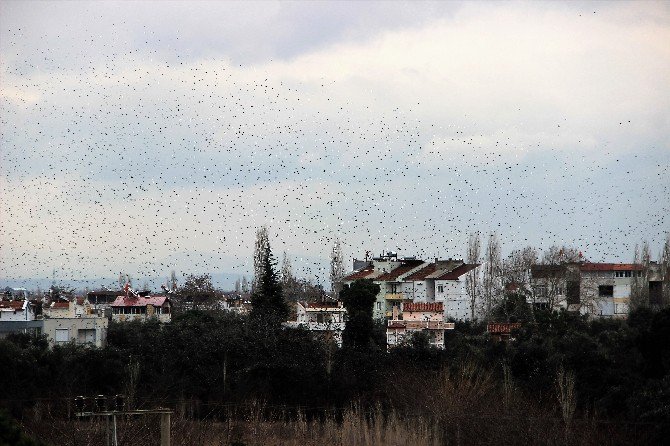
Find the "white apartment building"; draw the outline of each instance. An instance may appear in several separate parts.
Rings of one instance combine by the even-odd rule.
[[[639,286],[648,297],[650,305],[661,305],[663,286],[659,265],[652,263],[645,274],[645,269],[642,264],[581,262],[555,265],[536,265],[531,268],[532,290],[528,302],[543,308],[551,307],[555,309],[564,308],[570,311],[576,311],[596,317],[610,317],[621,318],[627,316],[633,287]]]
[[[383,320],[391,318],[395,307],[399,309],[403,302],[427,303],[438,302],[442,303],[444,319],[465,320],[470,318],[470,304],[465,287],[465,275],[480,265],[474,264],[466,264],[461,260],[451,259],[428,262],[414,258],[398,259],[394,253],[389,253],[364,263],[362,267],[342,279],[342,283],[350,284],[359,279],[369,279],[380,286],[380,291],[375,302],[373,315],[374,319]],[[355,260],[354,264],[360,266],[361,262]]]

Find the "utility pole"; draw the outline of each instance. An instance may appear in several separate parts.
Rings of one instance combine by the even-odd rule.
[[[82,396],[75,398],[75,408],[77,417],[105,417],[106,421],[106,446],[118,446],[117,425],[116,421],[117,415],[138,416],[154,415],[156,414],[160,415],[160,446],[170,446],[170,430],[172,409],[161,408],[146,410],[124,410],[125,402],[125,397],[122,395],[116,395],[113,399],[114,410],[108,410],[107,407],[108,398],[102,395],[93,398],[86,398]],[[87,401],[93,401],[93,407],[87,406]]]

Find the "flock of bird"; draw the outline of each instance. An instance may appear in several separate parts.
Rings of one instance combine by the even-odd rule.
[[[299,275],[324,282],[328,276],[328,256],[336,238],[343,241],[346,260],[386,249],[421,258],[463,257],[470,232],[497,233],[507,251],[529,245],[545,248],[555,244],[576,246],[592,259],[624,261],[632,257],[633,247],[644,238],[660,243],[669,229],[670,176],[667,155],[645,148],[625,154],[602,147],[583,158],[548,145],[541,138],[531,142],[480,134],[474,121],[471,126],[428,121],[420,103],[410,108],[373,103],[373,96],[341,97],[325,72],[321,84],[289,81],[220,59],[185,60],[178,54],[153,54],[150,61],[138,54],[117,55],[73,69],[58,65],[45,42],[42,68],[22,55],[22,35],[36,30],[14,30],[12,41],[3,43],[2,84],[4,94],[1,100],[0,203],[0,277],[48,276],[56,268],[64,280],[82,277],[116,277],[121,270],[139,277],[164,277],[173,268],[185,273],[221,271],[249,273],[256,228],[267,225],[276,254],[287,250]],[[70,50],[84,60],[88,57],[84,46]],[[567,125],[558,122],[550,131],[560,136]]]

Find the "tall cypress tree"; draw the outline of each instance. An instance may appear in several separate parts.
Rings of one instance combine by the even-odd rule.
[[[343,345],[346,349],[367,350],[374,344],[372,339],[374,330],[373,311],[373,307],[376,297],[380,290],[380,286],[367,279],[356,280],[356,281],[350,285],[344,287],[340,293],[340,297],[347,311],[347,320],[343,336]]]
[[[255,280],[255,287],[251,299],[252,307],[251,316],[253,320],[274,326],[279,326],[281,322],[285,321],[289,313],[287,304],[284,300],[282,287],[276,269],[277,263],[271,251],[269,243],[267,240],[262,248],[263,250],[259,271],[260,275]]]

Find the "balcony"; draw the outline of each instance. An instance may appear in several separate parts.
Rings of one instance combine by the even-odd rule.
[[[345,324],[344,322],[304,322],[291,321],[283,323],[285,327],[292,328],[304,328],[311,331],[340,331],[344,330]]]
[[[403,326],[404,329],[411,330],[422,330],[420,329],[439,330],[454,329],[455,325],[454,323],[439,321],[419,321],[393,320],[388,321],[388,325],[396,327]]]
[[[385,299],[388,300],[392,300],[399,301],[404,299],[404,293],[386,293],[385,295]]]

